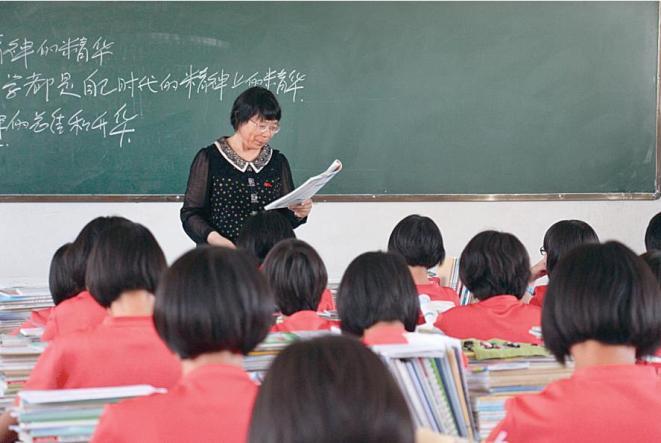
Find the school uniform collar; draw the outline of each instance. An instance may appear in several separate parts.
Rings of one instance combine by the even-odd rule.
[[[482,307],[495,308],[507,308],[518,305],[523,305],[523,303],[513,295],[504,294],[500,295],[496,295],[484,300],[478,302],[477,305]]]
[[[619,365],[607,365],[591,366],[580,368],[576,368],[573,373],[572,378],[578,380],[584,379],[592,381],[603,381],[607,382],[617,379],[635,380],[650,379],[654,381],[658,380],[659,376],[653,366],[630,364],[623,364]]]
[[[269,162],[273,154],[273,150],[268,143],[262,147],[258,156],[251,163],[242,158],[232,149],[227,141],[227,137],[223,137],[213,142],[222,156],[236,169],[242,172],[245,172],[249,165],[258,174]]]
[[[397,324],[395,325],[386,325],[369,328],[364,331],[363,337],[363,341],[369,342],[375,338],[392,337],[400,338],[405,336],[407,332],[403,324]]]
[[[151,326],[153,326],[152,316],[116,316],[107,315],[104,319],[102,323],[104,326],[119,327]]]
[[[198,380],[204,384],[215,377],[231,378],[237,381],[251,381],[247,372],[242,368],[237,366],[224,364],[213,364],[213,363],[197,367],[184,376],[182,380],[182,384],[190,383],[194,383]]]

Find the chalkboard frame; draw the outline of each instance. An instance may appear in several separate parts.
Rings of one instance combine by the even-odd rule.
[[[657,99],[656,104],[656,160],[654,193],[562,193],[514,194],[354,194],[319,195],[312,199],[316,202],[473,202],[506,201],[617,201],[640,200],[656,200],[661,198],[661,55],[661,7],[657,19],[657,59],[656,82]],[[106,203],[129,202],[183,202],[184,195],[180,194],[4,194],[0,194],[0,203],[7,202],[25,203],[74,202],[97,202]]]

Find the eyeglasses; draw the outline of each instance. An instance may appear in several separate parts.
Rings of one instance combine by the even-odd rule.
[[[280,126],[277,124],[273,125],[262,122],[258,122],[251,120],[249,121],[251,122],[255,125],[259,132],[264,133],[265,133],[270,130],[271,134],[275,135],[276,134],[280,131]]]
[[[539,248],[539,251],[542,256],[546,255],[546,251],[544,247],[543,246]]]

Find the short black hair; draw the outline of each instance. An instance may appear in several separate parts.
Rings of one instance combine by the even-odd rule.
[[[351,262],[344,273],[337,292],[337,306],[342,331],[358,336],[362,336],[365,330],[379,322],[401,321],[408,331],[415,331],[419,310],[419,301],[416,288],[409,270],[403,257],[397,254],[381,252],[368,252],[360,255]]]
[[[93,248],[89,258],[86,275],[86,284],[95,300],[102,306],[108,308],[124,292],[130,290],[145,290],[153,294],[161,277],[167,266],[163,252],[153,235],[147,228],[137,223],[130,222],[116,225],[108,228],[101,232]]]
[[[265,120],[273,120],[280,121],[281,117],[281,108],[274,94],[266,88],[258,86],[254,86],[242,92],[235,100],[232,106],[230,120],[232,127],[236,130],[243,124],[256,116]]]
[[[354,338],[332,335],[295,343],[289,346],[276,357],[260,389],[254,406],[248,441],[252,443],[289,443],[308,442],[325,443],[348,442],[375,443],[413,443],[415,439],[415,429],[406,400],[390,372],[377,355]]]
[[[401,254],[405,259],[409,266],[423,266],[428,269],[443,263],[445,256],[445,251],[441,231],[431,218],[418,215],[409,215],[399,222],[393,230],[390,236],[388,244],[388,251]]]
[[[542,312],[542,331],[545,345],[560,363],[564,363],[573,345],[592,339],[608,345],[624,345],[634,347],[638,357],[653,354],[661,342],[661,291],[648,266],[628,248],[620,243],[612,241],[602,244],[588,244],[577,247],[560,260],[548,288]]]
[[[254,258],[242,251],[207,245],[191,250],[175,261],[165,275],[157,291],[154,312],[154,321],[157,332],[168,347],[182,359],[190,359],[206,353],[225,351],[246,354],[253,350],[266,336],[272,323],[273,298],[263,275],[258,271]]]
[[[478,300],[484,300],[497,295],[513,295],[520,299],[525,292],[530,274],[530,266],[528,254],[522,243],[512,234],[488,230],[478,234],[471,239],[462,252],[460,259],[460,277],[465,286],[469,289]]]
[[[71,246],[71,243],[65,243],[56,250],[51,260],[49,272],[49,288],[54,304],[58,305],[63,301],[78,294],[77,286],[73,280],[71,264],[69,256],[67,252]]]
[[[67,253],[70,259],[72,278],[76,286],[75,290],[76,294],[86,289],[86,269],[89,257],[95,243],[102,232],[110,227],[122,224],[127,224],[132,223],[126,218],[115,216],[101,216],[92,220],[85,225],[73,242]]]
[[[552,225],[546,232],[543,241],[543,247],[546,253],[546,271],[550,277],[559,259],[577,246],[588,243],[599,243],[599,239],[596,233],[590,225],[580,220],[561,220]]]
[[[641,257],[647,264],[650,268],[652,272],[661,286],[661,250],[652,250],[641,255]]]
[[[303,310],[317,310],[322,294],[326,287],[328,279],[326,268],[321,258],[314,248],[304,241],[293,239],[285,239],[276,244],[267,255],[263,265],[263,271],[274,294],[276,303],[281,313],[288,316]]]
[[[645,237],[645,243],[647,251],[657,250],[661,250],[661,212],[659,212],[651,219],[646,230]]]
[[[268,253],[275,244],[282,240],[296,237],[290,222],[280,213],[274,210],[264,211],[252,215],[245,221],[240,230],[236,242],[236,246],[244,249],[256,257],[260,265],[264,260]]]

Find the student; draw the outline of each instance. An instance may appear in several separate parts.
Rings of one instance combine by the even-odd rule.
[[[368,252],[359,256],[350,263],[341,280],[337,296],[337,306],[343,332],[362,338],[366,345],[407,343],[405,332],[415,330],[419,309],[419,304],[414,283],[404,259],[398,254],[379,252]]]
[[[588,243],[598,243],[599,239],[597,235],[590,225],[580,220],[562,220],[552,225],[546,232],[543,241],[543,246],[541,251],[544,256],[531,270],[531,276],[528,288],[533,286],[535,280],[547,274],[550,281],[553,269],[561,257],[562,257],[577,246]],[[529,303],[541,307],[547,290],[547,285],[541,285],[534,288],[533,296]]]
[[[472,338],[483,340],[495,338],[517,342],[540,343],[539,339],[531,333],[531,328],[540,326],[541,312],[540,307],[524,304],[520,300],[525,292],[530,272],[528,255],[524,247],[516,237],[510,234],[493,231],[485,231],[473,237],[462,252],[460,260],[460,277],[465,285],[480,302],[474,304],[453,308],[443,313],[435,325],[449,336],[463,339]]]
[[[118,225],[132,223],[124,217],[111,217],[98,217],[89,222],[81,231],[66,253],[71,269],[75,295],[59,304],[53,309],[44,329],[42,340],[49,341],[61,335],[94,327],[101,323],[108,313],[86,289],[85,281],[86,269],[89,256],[96,241],[102,232],[106,229]]]
[[[352,338],[339,336],[326,336],[292,344],[277,356],[268,372],[255,402],[249,438],[249,443],[286,443],[309,442],[324,443],[347,442],[376,443],[413,443],[415,439],[414,425],[406,401],[391,374],[376,354]]]
[[[646,230],[645,236],[645,240],[646,250],[649,252],[653,250],[661,250],[661,212],[659,212],[651,219]]]
[[[317,314],[322,295],[326,291],[327,279],[327,272],[323,262],[317,252],[309,245],[303,241],[295,239],[287,239],[281,241],[270,250],[263,264],[263,271],[274,294],[277,307],[283,317],[282,322],[272,326],[271,332],[286,332],[330,329],[332,323]]]
[[[438,227],[431,218],[415,215],[410,215],[399,222],[392,231],[388,244],[388,251],[398,253],[404,257],[412,275],[424,314],[430,316],[431,324],[436,318],[437,314],[453,307],[461,305],[458,295],[452,288],[441,286],[439,278],[429,278],[426,271],[443,263],[445,256],[445,252],[442,235]],[[440,308],[425,310],[425,305],[432,302]]]
[[[661,250],[652,250],[641,255],[641,257],[647,264],[657,279],[657,281],[661,287]]]
[[[66,253],[69,249],[72,243],[66,243],[58,248],[52,258],[49,273],[49,289],[54,305],[57,306],[65,300],[77,294],[76,284],[73,280],[70,262]],[[50,315],[54,308],[50,307],[32,311],[29,318],[22,323],[19,327],[12,331],[12,335],[18,335],[21,329],[36,328],[43,328],[46,324]]]
[[[542,328],[546,346],[561,364],[570,356],[576,365],[572,378],[551,383],[541,393],[515,397],[506,404],[506,417],[492,432],[488,441],[528,442],[589,442],[623,441],[644,442],[661,441],[661,379],[652,367],[635,364],[636,358],[653,353],[661,342],[661,294],[658,284],[648,268],[634,253],[620,243],[610,242],[603,244],[582,245],[569,253],[559,262],[550,284],[543,311]]]
[[[248,218],[239,232],[236,242],[236,246],[245,250],[255,256],[260,266],[268,253],[275,244],[284,239],[293,238],[297,238],[290,223],[282,214],[276,211],[265,211],[256,213]]]
[[[273,299],[263,275],[255,271],[256,263],[247,253],[220,247],[203,246],[188,252],[174,263],[167,273],[157,295],[154,318],[157,331],[169,348],[182,359],[183,379],[166,394],[156,394],[145,398],[133,399],[107,407],[92,438],[92,442],[212,442],[246,442],[251,412],[258,388],[242,367],[244,355],[251,351],[266,337],[271,322]]]

